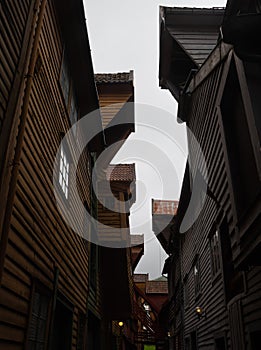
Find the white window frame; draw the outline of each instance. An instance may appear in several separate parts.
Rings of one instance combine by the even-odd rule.
[[[62,144],[61,149],[60,159],[59,174],[59,183],[64,194],[66,198],[67,199],[68,199],[69,185],[69,168],[70,170],[68,158]]]

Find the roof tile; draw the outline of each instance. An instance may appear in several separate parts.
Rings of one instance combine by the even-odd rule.
[[[95,80],[97,84],[116,83],[127,83],[133,81],[133,71],[129,71],[131,72],[112,73],[103,73],[95,74]]]
[[[153,204],[152,211],[153,215],[176,215],[177,213],[178,203],[179,203],[178,201],[164,200],[153,200]]]
[[[136,180],[135,168],[135,164],[120,164],[116,165],[110,165],[107,170],[106,177],[108,181],[117,182],[131,182]]]

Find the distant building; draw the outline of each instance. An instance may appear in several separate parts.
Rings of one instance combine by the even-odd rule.
[[[168,297],[168,280],[164,277],[154,280],[148,280],[148,274],[134,274],[134,283],[135,287],[134,302],[134,317],[137,323],[137,329],[135,337],[136,339],[137,350],[149,349],[162,350],[168,349],[168,335],[167,330],[162,327],[160,323],[160,314],[163,306],[166,302]]]
[[[260,104],[257,98],[257,91],[261,91],[260,43],[256,41],[256,34],[260,29],[260,1],[233,1],[228,1],[226,9],[160,8],[161,19],[160,86],[169,89],[179,104],[178,120],[185,123],[198,141],[205,159],[207,171],[207,178],[202,165],[202,158],[192,136],[188,133],[189,156],[177,212],[172,222],[158,237],[169,256],[164,267],[164,273],[168,273],[169,284],[172,289],[169,302],[169,315],[170,349],[260,349],[259,341],[261,334],[261,285],[260,262],[261,247],[260,240],[260,168]],[[192,225],[181,233],[181,228],[202,204],[202,209]],[[205,202],[200,202],[199,183],[205,185],[207,196]]]

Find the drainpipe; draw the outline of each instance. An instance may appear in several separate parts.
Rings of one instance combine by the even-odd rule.
[[[26,84],[24,97],[20,119],[20,122],[18,131],[17,140],[13,162],[12,163],[13,167],[11,172],[11,176],[8,194],[6,203],[6,209],[2,229],[2,233],[0,251],[0,287],[2,280],[4,263],[9,233],[13,207],[16,191],[17,180],[19,173],[20,161],[22,150],[22,144],[23,146],[25,128],[27,120],[29,105],[31,91],[32,87],[34,71],[37,58],[37,52],[39,45],[41,31],[44,17],[47,0],[42,0],[41,4],[39,5],[38,20],[36,24],[34,40],[33,45],[28,71],[26,75]],[[33,36],[33,29],[32,34]]]

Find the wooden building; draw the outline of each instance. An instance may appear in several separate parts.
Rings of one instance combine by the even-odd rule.
[[[107,340],[111,335],[111,322],[103,316],[104,308],[111,303],[105,296],[111,281],[102,280],[100,269],[105,260],[111,272],[119,267],[119,259],[106,260],[98,246],[88,242],[72,230],[58,210],[53,190],[53,175],[56,174],[59,186],[59,196],[68,206],[68,213],[76,218],[78,226],[83,228],[84,237],[97,234],[96,228],[86,222],[85,212],[74,205],[76,195],[71,186],[71,174],[75,171],[74,153],[69,151],[82,146],[83,133],[74,126],[69,147],[61,148],[58,173],[53,173],[54,160],[63,137],[76,121],[96,110],[95,126],[99,132],[84,149],[80,162],[77,166],[77,191],[84,206],[94,218],[98,218],[98,203],[93,190],[91,175],[94,163],[105,147],[116,141],[123,141],[134,128],[134,118],[133,109],[126,115],[123,111],[124,104],[109,117],[124,125],[120,127],[104,124],[103,111],[98,108],[103,105],[102,94],[98,87],[100,102],[97,93],[91,58],[82,0],[69,0],[65,2],[58,0],[23,0],[18,1],[1,1],[0,10],[0,62],[0,201],[1,205],[0,224],[0,349],[107,349]],[[122,94],[127,101],[134,99],[133,78],[116,91],[112,83],[113,96],[123,101]],[[121,262],[124,275],[131,264],[130,255],[124,254]],[[106,166],[119,149],[118,145],[107,154]],[[129,304],[129,292],[126,288],[126,294],[120,296],[126,299],[126,309]]]
[[[152,199],[152,228],[164,250],[170,256],[166,259],[162,273],[163,276],[168,276],[168,301],[163,306],[161,312],[160,319],[162,327],[168,331],[169,337],[170,349],[172,349],[173,342],[179,343],[182,332],[180,292],[180,284],[178,281],[178,276],[180,275],[180,271],[178,241],[175,234],[177,223],[177,217],[178,203],[177,201]]]
[[[128,321],[132,318],[133,293],[131,243],[131,236],[129,230],[129,212],[132,202],[128,203],[127,199],[130,193],[130,186],[132,183],[132,192],[135,187],[135,164],[120,164],[118,165],[110,165],[107,170],[107,179],[110,183],[112,192],[111,195],[102,188],[101,194],[105,200],[103,204],[99,202],[98,209],[98,221],[103,225],[103,229],[98,229],[100,248],[100,274],[102,282],[102,298],[103,302],[102,315],[103,319],[107,319],[111,326],[111,331],[108,335],[106,349],[134,349],[134,331]],[[121,206],[126,206],[126,212],[121,211]],[[122,322],[122,327],[119,326],[119,322]]]
[[[1,36],[0,49],[1,53],[0,80],[0,160],[1,181],[0,185],[1,207],[0,224],[1,228],[0,257],[0,348],[5,349],[82,349],[86,342],[87,314],[89,289],[89,249],[84,239],[74,232],[66,223],[57,208],[53,190],[53,167],[55,156],[63,136],[71,127],[73,123],[90,112],[99,108],[98,96],[96,90],[82,0],[69,0],[65,2],[58,0],[22,0],[20,1],[1,1],[0,10]],[[69,204],[68,212],[76,217],[81,227],[85,219],[84,211],[72,206],[75,196],[70,186],[71,174],[74,167],[74,156],[67,148],[60,151],[59,186],[61,199]],[[105,147],[101,135],[86,147],[78,167],[78,192],[82,201],[87,207],[91,207],[91,171],[92,157]],[[75,130],[72,143],[76,148],[76,141],[81,142],[81,130]],[[98,112],[96,122],[101,129],[101,119]]]
[[[188,142],[189,154],[178,210],[169,234],[169,257],[164,268],[174,292],[173,309],[170,314],[169,324],[172,338],[171,349],[258,349],[261,330],[260,217],[260,179],[261,175],[260,148],[260,103],[257,97],[261,89],[261,80],[260,43],[255,40],[256,34],[260,29],[260,1],[236,1],[230,0],[225,10],[217,9],[161,8],[160,84],[162,88],[168,88],[179,104],[178,120],[185,123],[196,139],[188,131]],[[181,229],[199,206],[203,207],[199,215],[185,232]],[[200,187],[206,189],[206,201],[200,201],[204,197],[196,190]],[[205,160],[201,156],[195,139],[199,142]],[[208,176],[202,165],[205,161]]]
[[[134,298],[134,317],[136,321],[137,327],[135,338],[136,338],[137,350],[149,349],[162,350],[168,349],[168,331],[160,323],[160,314],[163,306],[166,302],[168,297],[168,282],[165,277],[161,277],[155,280],[148,280],[148,274],[134,274],[135,293]]]

